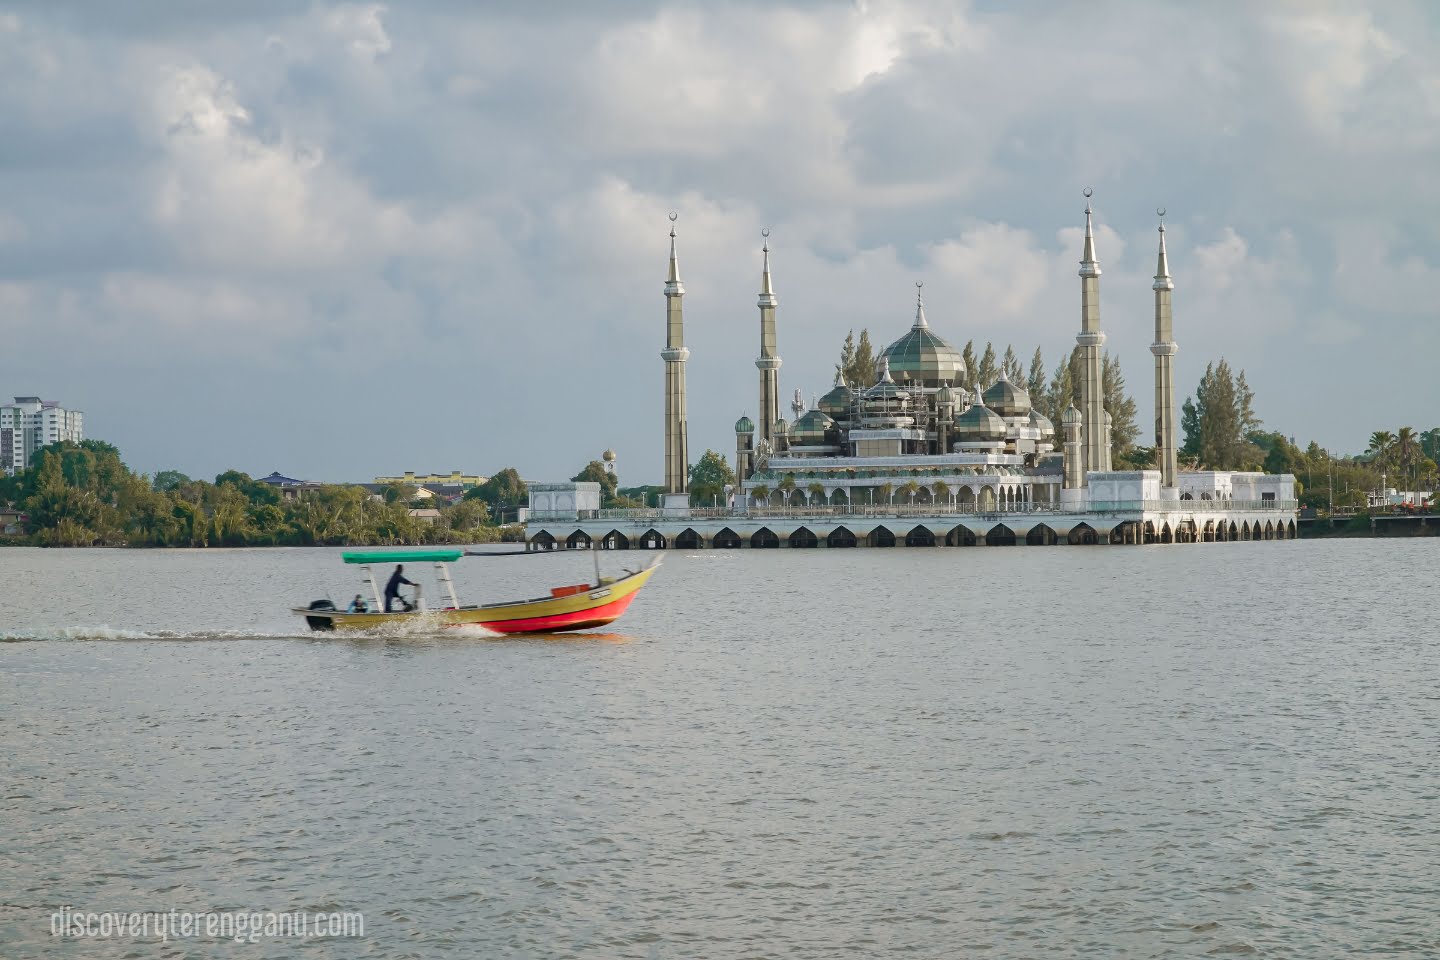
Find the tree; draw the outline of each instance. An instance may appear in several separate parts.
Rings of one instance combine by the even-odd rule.
[[[1001,368],[1005,373],[1007,378],[1018,387],[1023,387],[1026,381],[1024,368],[1018,359],[1012,345],[1008,345],[1001,364]]]
[[[1388,464],[1395,441],[1395,435],[1389,431],[1377,431],[1372,434],[1366,453],[1379,465],[1384,465]]]
[[[979,363],[976,356],[973,339],[968,341],[962,351],[962,357],[965,368],[965,373],[962,385],[969,391],[973,391],[978,381],[978,369]]]
[[[488,478],[484,483],[472,488],[464,496],[470,499],[478,499],[486,503],[491,515],[504,523],[504,513],[507,508],[513,509],[525,502],[528,493],[527,486],[515,469],[507,467]]]
[[[807,491],[810,496],[810,500],[812,504],[818,500],[823,503],[824,500],[825,488],[819,481],[813,481],[807,487]]]
[[[950,488],[948,484],[942,480],[937,480],[931,486],[934,497],[937,503],[948,499],[950,492]]]
[[[1423,432],[1420,436],[1420,441],[1423,454],[1432,461],[1440,462],[1440,426]]]
[[[788,473],[777,483],[777,489],[782,495],[783,502],[789,505],[791,493],[796,489],[796,481],[793,473]]]
[[[918,484],[913,480],[908,480],[899,486],[897,492],[907,496],[909,502],[913,504],[914,499],[920,488]]]
[[[1135,401],[1125,393],[1125,384],[1118,359],[1106,351],[1102,361],[1102,382],[1105,408],[1111,417],[1111,455],[1114,460],[1122,459],[1139,435],[1139,428],[1136,421],[1137,409]]]
[[[848,334],[842,348],[841,359],[836,369],[850,387],[859,390],[872,385],[876,380],[876,359],[867,329],[863,328],[857,345],[852,329]]]
[[[893,495],[895,491],[894,485],[888,481],[879,485],[876,489],[887,501],[893,503]]]
[[[601,507],[611,507],[617,493],[618,479],[615,474],[607,470],[604,464],[598,460],[590,460],[578,474],[571,478],[572,481],[583,482],[594,482],[600,484],[601,490]]]
[[[975,383],[982,391],[989,388],[998,377],[998,370],[995,351],[992,344],[987,342],[984,354],[979,362],[979,367],[976,374]]]
[[[768,498],[771,491],[767,485],[761,484],[753,487],[750,491],[751,495],[757,504],[762,504],[768,503]]]
[[[1248,439],[1260,424],[1253,411],[1253,395],[1242,373],[1238,379],[1233,376],[1227,361],[1222,357],[1218,364],[1208,364],[1192,401],[1187,399],[1182,411],[1182,423],[1186,436],[1183,451],[1211,470],[1251,469],[1260,467],[1266,457],[1264,451]]]
[[[159,492],[167,493],[182,485],[193,482],[190,477],[179,471],[173,470],[165,470],[155,474],[152,483],[152,489]]]
[[[1026,386],[1033,408],[1048,416],[1046,400],[1047,375],[1041,351],[1038,346],[1031,359]],[[1052,419],[1052,423],[1058,424],[1058,419]]]
[[[734,485],[736,478],[725,456],[708,448],[697,463],[691,465],[689,476],[690,501],[692,505],[707,505],[725,498],[725,487]]]
[[[1074,350],[1072,354],[1057,364],[1048,389],[1045,395],[1045,407],[1043,411],[1056,427],[1060,429],[1064,413],[1071,405],[1078,406],[1078,382],[1075,377]]]

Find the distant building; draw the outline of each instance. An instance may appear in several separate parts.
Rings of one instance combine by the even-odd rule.
[[[272,474],[259,479],[258,482],[266,484],[276,489],[283,499],[288,500],[298,499],[305,492],[319,488],[322,484],[312,481],[299,480],[281,475],[277,472],[272,472]]]
[[[17,473],[27,469],[35,452],[42,447],[63,441],[80,442],[83,438],[83,414],[79,411],[63,409],[56,401],[43,401],[38,397],[15,397],[14,402],[0,406],[0,469],[10,473]]]
[[[419,486],[441,485],[467,488],[484,484],[488,478],[480,475],[465,475],[459,471],[454,471],[448,474],[432,474],[418,475],[411,470],[400,476],[377,476],[374,482],[379,485],[400,484]]]

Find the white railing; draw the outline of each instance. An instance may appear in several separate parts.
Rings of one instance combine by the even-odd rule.
[[[669,511],[659,508],[613,508],[530,515],[530,521],[590,521],[594,520],[671,521],[690,519],[761,518],[900,517],[933,516],[992,516],[1067,513],[1086,514],[1194,513],[1199,514],[1255,511],[1293,513],[1299,508],[1295,500],[1125,500],[1121,501],[1092,501],[1080,508],[1058,503],[1041,502],[983,505],[972,502],[852,504],[834,505],[758,505],[738,510],[713,507],[691,507],[683,511]]]

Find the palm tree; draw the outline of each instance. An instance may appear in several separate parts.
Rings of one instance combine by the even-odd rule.
[[[893,503],[894,484],[886,482],[881,484],[876,488],[879,493],[887,499],[887,501]]]
[[[1388,431],[1377,431],[1372,434],[1367,452],[1378,463],[1388,459],[1395,440],[1395,435]]]
[[[757,504],[767,504],[770,491],[768,486],[762,484],[751,488],[750,492]]]
[[[782,493],[785,503],[788,504],[790,499],[790,494],[796,489],[796,482],[793,474],[786,474],[777,485],[777,489]]]
[[[936,480],[932,486],[933,493],[937,502],[942,498],[948,499],[950,492],[950,486],[942,480]]]
[[[913,506],[915,496],[919,489],[918,483],[912,480],[908,480],[899,487],[899,492],[908,496],[910,502]]]
[[[812,503],[818,498],[822,503],[825,491],[824,485],[817,481],[813,481],[808,485],[807,490],[810,495]]]
[[[1406,476],[1410,469],[1418,460],[1421,451],[1416,431],[1411,427],[1400,427],[1392,443],[1392,450],[1400,466],[1402,478]],[[1409,485],[1413,493],[1415,485],[1413,475]]]

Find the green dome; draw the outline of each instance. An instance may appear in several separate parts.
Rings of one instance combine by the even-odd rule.
[[[937,407],[947,405],[954,407],[959,405],[959,394],[946,382],[936,394],[936,401]]]
[[[816,445],[825,443],[829,432],[835,427],[835,421],[826,414],[816,408],[804,413],[796,422],[791,435],[792,443],[799,445]]]
[[[955,418],[955,431],[957,440],[964,442],[989,442],[1005,440],[1006,426],[1003,420],[993,411],[982,404],[977,403],[971,405],[967,410]]]
[[[1073,404],[1064,411],[1062,418],[1062,423],[1066,425],[1077,424],[1082,424],[1083,418],[1079,410]]]
[[[782,417],[777,419],[772,428],[772,433],[777,436],[787,436],[790,431],[790,423]]]
[[[738,434],[750,434],[754,432],[755,428],[753,421],[747,416],[743,416],[735,423],[735,432]]]
[[[1054,426],[1050,420],[1038,411],[1032,409],[1029,418],[1029,425],[1040,430],[1042,436],[1052,436],[1054,433]]]
[[[989,389],[984,391],[983,398],[986,406],[1003,417],[1018,417],[1027,416],[1031,411],[1031,402],[1027,392],[1010,381],[1002,369],[998,380]]]
[[[955,382],[964,380],[965,366],[961,353],[943,339],[929,330],[922,303],[917,299],[917,310],[914,324],[909,332],[888,346],[881,354],[881,359],[888,361],[892,377],[900,382],[917,381],[928,387],[939,387],[944,381]]]
[[[838,419],[849,419],[855,394],[853,390],[837,375],[835,386],[819,400],[817,406],[820,411]]]

